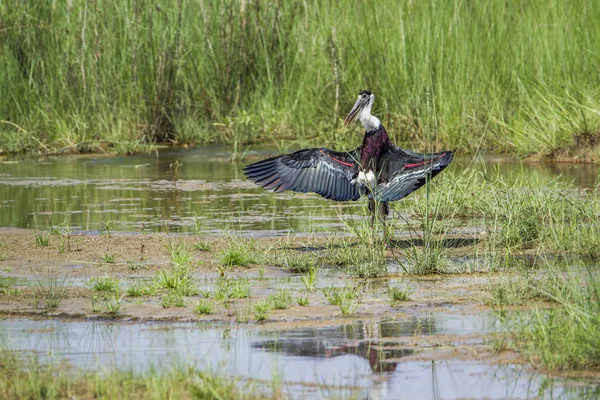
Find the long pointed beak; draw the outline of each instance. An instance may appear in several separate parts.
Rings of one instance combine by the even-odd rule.
[[[344,121],[344,125],[346,126],[350,124],[354,119],[362,107],[363,103],[360,98],[355,104],[347,116]]]

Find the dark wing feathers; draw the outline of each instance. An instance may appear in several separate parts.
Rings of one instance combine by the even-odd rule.
[[[449,165],[453,158],[453,152],[448,152],[429,154],[419,154],[410,152],[397,148],[390,153],[390,157],[388,165],[389,177],[387,181],[378,185],[377,190],[377,197],[379,201],[386,202],[400,200],[425,184],[427,180],[433,178]]]
[[[314,192],[328,199],[339,201],[356,200],[360,197],[359,189],[351,182],[358,169],[358,159],[360,152],[360,148],[350,152],[336,152],[322,148],[301,150],[291,154],[282,155],[263,160],[245,167],[244,172],[248,179],[267,189],[272,189],[276,192],[291,190],[299,192]]]

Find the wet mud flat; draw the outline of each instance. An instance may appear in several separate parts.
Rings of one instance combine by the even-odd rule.
[[[352,291],[352,301],[357,310],[347,316],[379,317],[384,314],[390,318],[402,317],[410,313],[443,310],[456,310],[462,313],[477,313],[483,308],[482,297],[490,277],[483,273],[411,277],[393,273],[383,278],[362,279],[350,276],[343,270],[334,266],[318,266],[315,272],[313,288],[307,288],[303,281],[308,271],[298,271],[304,264],[287,267],[277,260],[283,248],[287,257],[298,257],[301,263],[307,262],[305,257],[325,252],[330,238],[322,236],[289,239],[263,238],[252,241],[252,247],[244,250],[254,254],[253,262],[246,265],[223,265],[223,258],[232,244],[243,239],[237,238],[214,238],[201,240],[206,249],[198,250],[193,246],[199,242],[195,235],[150,234],[146,235],[112,234],[71,234],[69,250],[61,250],[66,239],[62,236],[48,235],[48,246],[35,245],[38,232],[33,230],[7,229],[0,231],[0,241],[3,245],[0,275],[12,281],[11,288],[0,294],[0,312],[24,315],[52,315],[77,318],[104,318],[152,320],[183,320],[225,322],[238,322],[242,319],[253,320],[251,305],[279,291],[291,294],[288,308],[272,310],[268,320],[289,323],[337,319],[345,317],[337,305],[331,305],[323,292],[332,289]],[[173,246],[177,246],[188,255],[190,285],[194,289],[184,296],[186,307],[162,306],[160,300],[169,290],[158,290],[153,293],[136,296],[128,295],[128,288],[138,285],[151,286],[157,282],[157,274],[175,269],[169,251]],[[215,299],[213,312],[200,317],[192,308],[195,301],[213,296],[225,280],[243,282],[242,295],[227,298],[224,305]],[[120,312],[109,315],[105,310],[94,312],[90,304],[95,294],[117,291],[122,295]],[[36,288],[53,285],[64,287],[66,294],[58,306],[50,310],[46,308],[38,294],[38,305],[34,304]],[[388,293],[390,286],[405,289],[409,299],[391,305]],[[115,287],[103,291],[96,283],[105,279],[114,282]],[[296,297],[306,297],[309,305],[301,306],[296,303]]]
[[[356,398],[463,398],[467,397],[510,398],[577,396],[596,385],[589,375],[583,384],[535,372],[516,352],[494,350],[494,342],[504,332],[498,316],[486,300],[491,286],[503,273],[480,272],[419,276],[406,275],[394,264],[394,248],[386,250],[389,273],[384,277],[367,279],[349,275],[343,268],[319,263],[310,289],[306,283],[313,263],[304,264],[306,255],[317,257],[338,245],[337,239],[321,235],[301,237],[246,239],[236,237],[220,238],[172,234],[70,233],[67,247],[65,235],[44,234],[49,243],[39,246],[39,231],[22,229],[0,229],[0,275],[7,284],[0,292],[0,329],[7,349],[38,356],[44,362],[65,361],[76,368],[125,369],[143,373],[150,368],[168,368],[169,364],[178,363],[258,382],[283,381],[285,397],[300,398],[304,396]],[[179,261],[187,263],[189,279],[186,290],[173,301],[166,301],[176,290],[160,287],[165,272],[177,270]],[[477,241],[462,240],[461,246],[449,246],[448,254],[458,259],[472,253]],[[246,265],[224,262],[232,246],[246,252],[253,259]],[[49,308],[47,301],[51,291],[63,293],[57,305]],[[407,293],[392,300],[390,293],[395,288]],[[262,314],[258,306],[269,301],[271,305]],[[282,254],[287,262],[278,261]],[[332,300],[338,294],[339,303]]]

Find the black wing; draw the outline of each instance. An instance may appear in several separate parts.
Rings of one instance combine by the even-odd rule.
[[[339,201],[356,200],[361,196],[357,187],[351,181],[358,171],[358,160],[360,153],[360,148],[350,152],[337,152],[323,148],[301,150],[291,154],[287,154],[263,160],[245,167],[244,172],[247,178],[265,189],[272,189],[276,192],[291,190],[299,192],[314,192],[328,199]]]
[[[450,164],[453,158],[453,152],[448,151],[439,153],[427,154],[421,154],[409,152],[397,147],[388,153],[389,157],[387,168],[388,180],[379,184],[376,191],[378,200],[382,202],[386,202],[400,200],[425,184],[426,180],[434,177]]]

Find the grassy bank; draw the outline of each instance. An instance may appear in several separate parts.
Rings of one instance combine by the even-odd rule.
[[[544,270],[542,274],[524,270],[510,278],[500,280],[491,285],[488,304],[502,312],[504,325],[509,330],[505,340],[497,343],[500,350],[511,349],[518,351],[525,359],[537,368],[555,371],[586,371],[592,375],[600,366],[600,340],[598,335],[600,331],[599,302],[600,279],[598,279],[597,268],[582,268],[581,263],[575,263],[566,268],[547,263],[542,266]],[[516,312],[506,313],[506,307],[516,306],[521,307],[539,303],[541,301],[551,302],[553,306],[530,309],[523,313]]]
[[[64,364],[41,363],[35,355],[30,358],[20,357],[14,352],[0,350],[0,396],[4,399],[62,399],[69,398],[92,399],[227,399],[270,399],[283,398],[278,387],[258,389],[257,385],[239,382],[239,379],[195,370],[191,368],[180,366],[161,369],[160,373],[152,369],[145,373],[117,370],[93,373],[71,368]]]
[[[600,125],[600,77],[596,68],[600,61],[600,4],[592,0],[559,1],[471,2],[430,0],[414,2],[385,0],[374,5],[361,2],[291,1],[258,2],[169,0],[161,2],[119,0],[108,5],[95,2],[44,3],[10,0],[0,5],[0,90],[4,95],[0,99],[0,153],[79,151],[109,149],[126,154],[156,143],[203,143],[222,140],[238,146],[259,141],[272,141],[279,145],[295,140],[343,147],[358,144],[359,138],[344,131],[340,121],[360,89],[369,88],[377,94],[376,111],[399,142],[414,141],[419,148],[450,147],[470,152],[482,148],[526,154],[534,152],[549,154],[575,143],[594,144]]]

